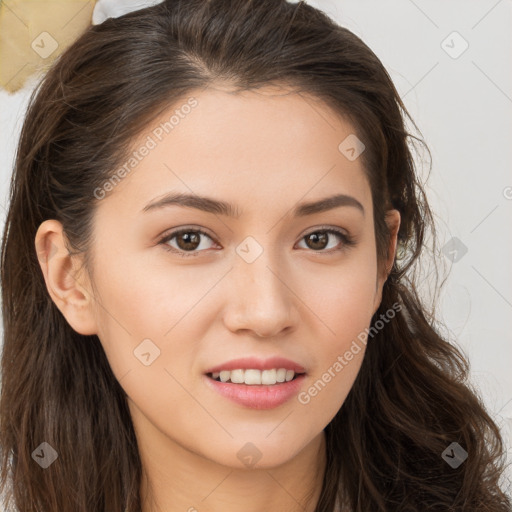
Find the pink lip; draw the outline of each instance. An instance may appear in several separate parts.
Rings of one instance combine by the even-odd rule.
[[[205,373],[215,373],[224,370],[229,371],[239,369],[254,369],[263,370],[284,368],[288,370],[292,370],[296,373],[305,373],[305,370],[302,366],[295,362],[281,357],[274,357],[264,360],[253,357],[246,357],[233,360],[215,366],[206,371]]]
[[[219,382],[207,376],[204,376],[207,385],[223,396],[243,406],[255,409],[269,409],[277,407],[285,403],[297,394],[305,378],[303,374],[290,381],[271,385],[256,385],[236,384],[225,382]],[[285,366],[278,366],[282,368]]]

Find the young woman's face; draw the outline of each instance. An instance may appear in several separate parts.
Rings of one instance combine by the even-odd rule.
[[[161,446],[179,446],[212,461],[239,468],[257,461],[258,467],[274,467],[292,458],[318,437],[343,404],[361,366],[365,350],[362,336],[380,302],[371,194],[353,138],[353,128],[320,103],[308,97],[268,88],[236,95],[214,88],[192,94],[160,116],[142,135],[132,150],[137,151],[126,175],[99,204],[95,219],[94,274],[96,290],[93,303],[97,333],[116,376],[127,395],[136,430],[145,439],[157,439]],[[289,383],[251,384],[214,382],[208,371],[266,368],[271,371],[221,373],[222,379],[277,379],[288,366],[302,367],[305,373]],[[158,204],[167,196],[190,196],[182,206],[176,201]],[[313,205],[340,194],[349,198]],[[229,364],[239,358],[252,358],[256,361]]]

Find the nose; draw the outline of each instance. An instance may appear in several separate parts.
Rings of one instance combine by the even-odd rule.
[[[236,261],[234,270],[229,273],[230,289],[227,294],[224,312],[224,323],[232,332],[249,331],[260,337],[276,337],[285,332],[294,330],[298,324],[300,318],[298,307],[300,301],[294,293],[292,284],[288,273],[283,270],[283,266],[276,265],[274,261],[265,254],[269,251],[264,251],[262,255],[250,264],[241,259]]]

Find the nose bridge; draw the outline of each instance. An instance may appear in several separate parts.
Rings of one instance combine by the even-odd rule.
[[[252,330],[260,336],[273,336],[294,324],[298,318],[298,312],[296,311],[292,293],[286,280],[283,262],[272,248],[263,246],[251,237],[247,237],[236,249],[237,254],[235,259],[234,268],[231,274],[232,283],[232,293],[227,304],[228,312],[225,318],[229,328],[234,330],[243,329]]]

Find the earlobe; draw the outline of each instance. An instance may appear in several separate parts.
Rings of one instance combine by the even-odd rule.
[[[77,260],[77,255],[71,255],[65,243],[66,239],[62,224],[55,219],[45,220],[39,227],[35,237],[35,248],[42,271],[48,292],[51,298],[73,329],[80,334],[86,335],[97,334],[97,330],[94,312],[94,298],[90,289],[85,273],[78,270],[80,261]]]
[[[376,289],[373,314],[375,314],[382,300],[382,290],[392,268],[395,259],[397,246],[397,239],[401,218],[399,211],[395,209],[387,211],[385,219],[390,235],[388,251],[388,255],[383,272],[379,273],[379,268],[377,272]]]
[[[386,273],[385,278],[386,280],[393,266],[394,261],[396,256],[397,242],[397,238],[401,220],[401,217],[399,211],[395,209],[388,211],[386,215],[386,223],[390,232],[390,243],[388,251],[388,259],[386,263]]]

